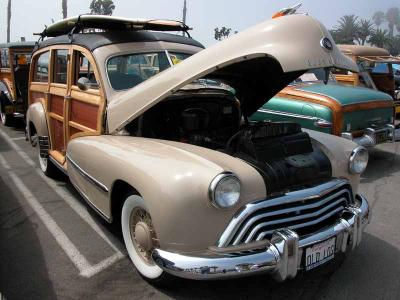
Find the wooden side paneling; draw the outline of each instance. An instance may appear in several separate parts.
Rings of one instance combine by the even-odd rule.
[[[60,121],[53,118],[50,118],[50,123],[53,140],[52,138],[52,149],[58,151],[62,153],[65,153],[64,140],[64,133],[63,122],[60,122]]]
[[[81,124],[86,127],[96,130],[97,128],[97,123],[99,106],[91,104],[72,99],[71,98],[70,117],[70,121],[72,121]]]
[[[46,99],[46,95],[45,93],[32,91],[31,93],[30,91],[30,103],[32,104],[38,102],[40,102]]]
[[[61,116],[64,116],[64,97],[53,95],[51,95],[50,104],[50,112],[52,112]]]

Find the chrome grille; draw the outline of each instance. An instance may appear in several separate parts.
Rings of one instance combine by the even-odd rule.
[[[309,234],[329,224],[334,222],[347,206],[353,202],[351,188],[347,180],[340,179],[336,179],[320,185],[300,190],[287,193],[285,195],[248,204],[234,217],[222,235],[218,243],[218,247],[224,247],[257,241],[270,238],[273,232],[278,229],[287,228],[294,230],[301,236]]]

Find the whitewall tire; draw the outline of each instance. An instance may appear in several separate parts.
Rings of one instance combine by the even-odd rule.
[[[136,228],[139,223],[152,229],[151,219],[142,197],[135,195],[130,195],[125,201],[122,209],[121,218],[121,224],[124,241],[131,260],[141,275],[146,278],[152,280],[159,279],[164,273],[162,269],[152,260],[150,247],[147,247],[147,252],[137,241],[135,237]]]

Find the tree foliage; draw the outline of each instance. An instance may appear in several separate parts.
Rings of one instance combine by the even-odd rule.
[[[400,54],[400,7],[390,7],[386,13],[379,11],[375,12],[370,20],[368,19],[360,19],[354,15],[345,15],[338,20],[338,25],[331,30],[330,31],[333,38],[338,44],[353,44],[356,42],[359,44],[364,45],[368,43],[374,46],[380,47],[388,49],[392,55],[396,55]],[[381,26],[385,26],[382,29]]]
[[[62,0],[62,11],[63,19],[67,18],[67,0]]]
[[[385,20],[385,13],[382,11],[377,11],[377,13],[376,11],[372,17],[372,19],[376,27],[379,29],[382,24]]]
[[[218,27],[214,29],[215,33],[214,36],[215,40],[221,41],[222,40],[230,36],[232,29],[227,27],[223,26],[220,30],[219,27]]]
[[[108,15],[112,15],[115,8],[115,6],[112,0],[92,0],[91,4],[90,5],[90,12],[91,14]]]
[[[374,26],[371,20],[363,19],[362,18],[358,26],[357,34],[357,39],[359,43],[359,44],[363,45],[367,42],[368,38],[373,35],[375,31]]]
[[[389,34],[392,38],[394,35],[394,28],[396,24],[399,20],[400,14],[400,9],[397,7],[392,7],[390,8],[389,8],[385,16],[386,20],[388,24],[389,32]]]

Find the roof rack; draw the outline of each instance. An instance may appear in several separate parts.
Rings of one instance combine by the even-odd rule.
[[[48,37],[55,37],[68,34],[68,35],[72,36],[72,34],[80,32],[84,29],[90,29],[111,30],[122,31],[126,30],[131,31],[146,30],[171,32],[173,31],[186,32],[190,38],[188,31],[193,29],[182,22],[170,20],[163,20],[133,19],[109,16],[85,14],[64,19],[52,24],[44,29],[44,31],[40,33],[36,33],[35,35],[40,35],[41,39]]]

